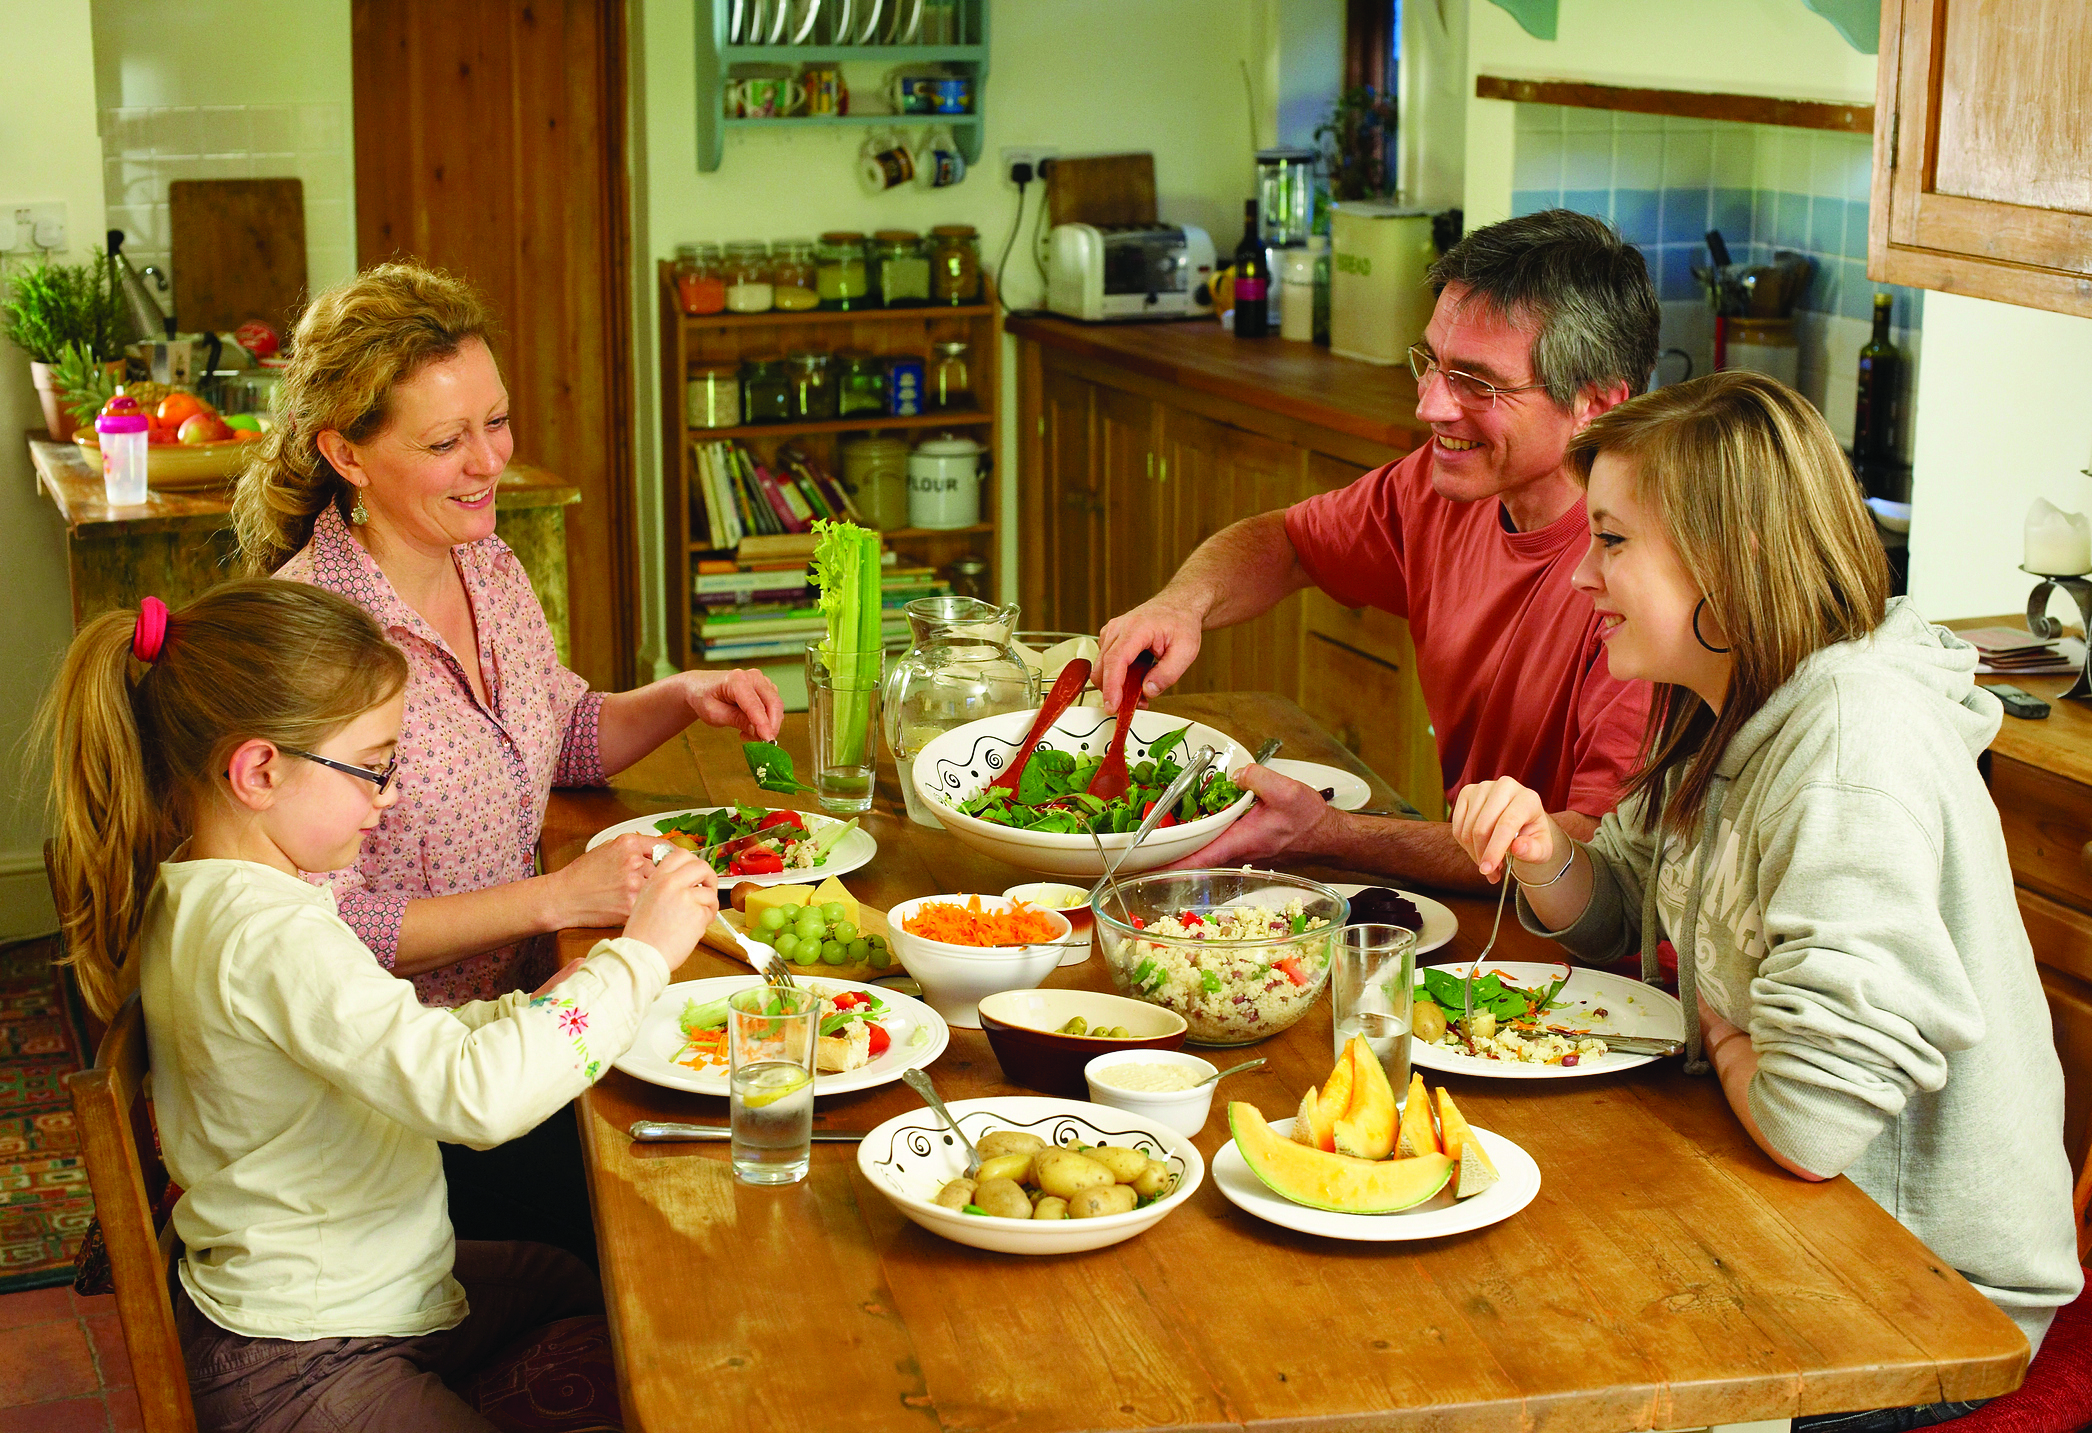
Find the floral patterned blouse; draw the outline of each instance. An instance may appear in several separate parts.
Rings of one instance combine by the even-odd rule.
[[[365,840],[357,866],[332,878],[341,916],[387,968],[394,964],[406,902],[520,881],[535,875],[535,854],[551,786],[603,784],[597,733],[603,696],[558,662],[552,635],[520,562],[497,536],[452,549],[474,617],[487,704],[478,701],[460,659],[431,625],[401,599],[365,548],[353,539],[335,506],[321,511],[309,544],[275,573],[279,578],[308,582],[348,598],[369,611],[408,659],[410,671],[399,752],[400,797]],[[536,987],[555,967],[552,942],[538,938],[476,955],[412,977],[423,1003],[448,1006]]]

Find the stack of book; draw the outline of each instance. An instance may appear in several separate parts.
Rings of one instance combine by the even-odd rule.
[[[693,491],[690,496],[692,534],[713,550],[733,549],[747,536],[806,532],[818,518],[863,521],[842,484],[804,451],[790,444],[779,449],[773,462],[765,465],[739,441],[692,442]]]
[[[805,565],[763,565],[705,562],[694,577],[694,620],[701,660],[710,663],[733,663],[801,655],[809,642],[826,634],[826,619],[817,607],[818,589],[812,586]],[[889,650],[907,646],[908,628],[902,608],[916,598],[943,595],[950,590],[928,567],[889,566],[882,569],[882,635]]]

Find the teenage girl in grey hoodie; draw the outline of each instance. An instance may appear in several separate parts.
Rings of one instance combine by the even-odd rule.
[[[1593,421],[1571,444],[1585,475],[1593,543],[1573,582],[1594,598],[1613,675],[1657,683],[1643,770],[1587,846],[1567,839],[1530,791],[1508,778],[1462,790],[1453,830],[1487,875],[1509,858],[1526,923],[1589,962],[1611,962],[1638,948],[1649,980],[1662,937],[1675,945],[1692,1062],[1709,1061],[1751,1138],[1780,1166],[1806,1180],[1846,1175],[2001,1307],[2037,1347],[2056,1309],[2079,1292],[2061,1077],[2046,1004],[2015,898],[1997,813],[1975,764],[2001,722],[2000,702],[1972,682],[1976,651],[1887,594],[1885,560],[1836,441],[1811,405],[1773,379],[1729,371],[1636,398]]]

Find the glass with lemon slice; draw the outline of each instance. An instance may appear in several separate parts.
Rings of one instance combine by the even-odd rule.
[[[821,1012],[821,999],[808,989],[756,986],[736,993],[728,999],[731,1155],[735,1176],[743,1182],[760,1185],[786,1184],[804,1179],[809,1165],[814,1091],[813,1072]]]

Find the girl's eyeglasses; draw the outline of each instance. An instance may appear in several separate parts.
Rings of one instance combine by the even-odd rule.
[[[382,796],[390,789],[399,767],[399,758],[396,754],[383,770],[374,770],[361,766],[341,762],[299,749],[280,747],[285,753],[373,783],[377,788],[377,795]]]

